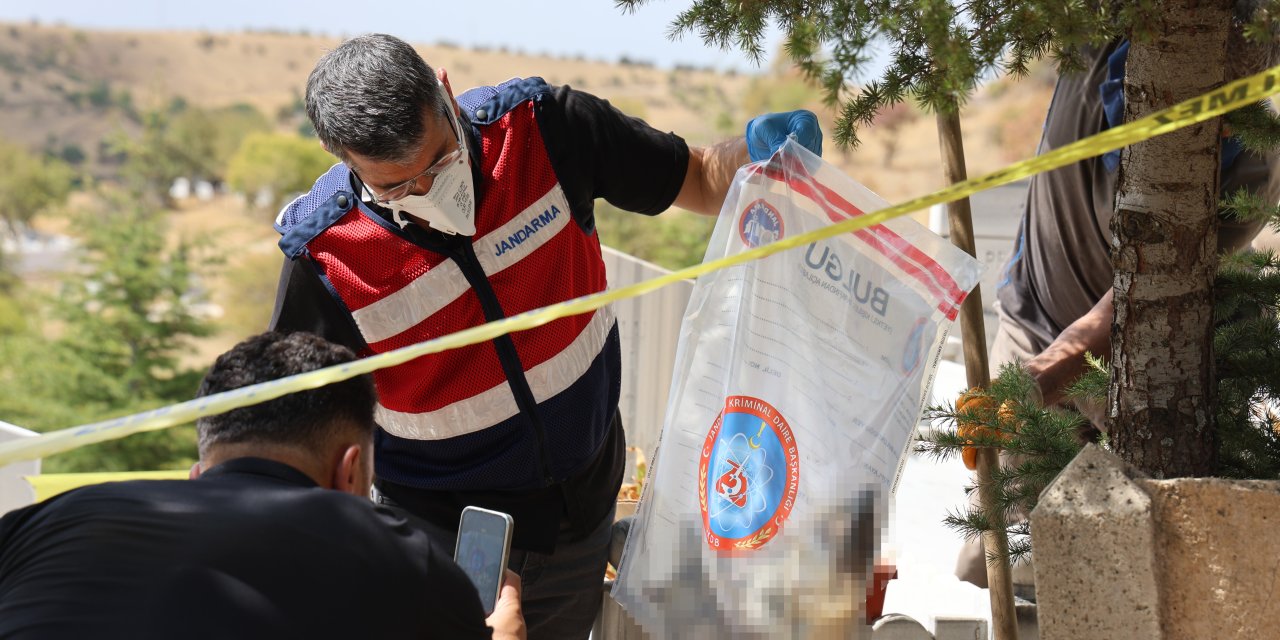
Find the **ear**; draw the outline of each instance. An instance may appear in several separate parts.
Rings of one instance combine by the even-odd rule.
[[[452,103],[456,113],[460,113],[460,107],[457,102],[450,83],[447,70],[443,68],[437,68],[436,73],[438,78],[445,90],[447,96]]]
[[[195,480],[201,475],[202,471],[201,462],[197,461],[192,466],[189,471],[189,480]]]
[[[334,469],[331,485],[333,489],[366,498],[369,494],[372,475],[371,469],[367,469],[366,457],[362,446],[358,444],[350,444],[343,449],[338,463]]]

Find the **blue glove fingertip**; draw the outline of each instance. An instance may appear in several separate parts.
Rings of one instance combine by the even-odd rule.
[[[792,113],[788,121],[789,132],[796,136],[798,142],[818,156],[822,156],[822,133],[817,117],[813,112],[806,110],[798,110]]]
[[[785,143],[788,137],[794,135],[799,143],[817,155],[822,156],[822,133],[816,115],[809,110],[797,110],[789,112],[773,113],[760,115],[748,122],[745,133],[750,161],[757,162],[769,158]]]
[[[746,128],[745,137],[748,149],[748,154],[751,161],[756,162],[766,159],[772,155],[774,149],[770,142],[771,116],[776,114],[765,114],[756,117],[749,121]]]

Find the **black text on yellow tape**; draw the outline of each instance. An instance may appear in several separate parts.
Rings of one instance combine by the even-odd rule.
[[[1092,157],[1222,115],[1280,92],[1280,65],[1134,121],[996,171],[902,203],[737,254],[687,268],[623,288],[589,295],[342,365],[246,387],[116,419],[41,434],[34,437],[0,443],[0,467],[21,460],[34,459],[141,432],[164,429],[306,389],[311,389],[428,355],[485,341],[513,332],[537,327],[559,318],[592,311],[618,300],[636,297],[677,282],[881,223],[890,219]]]

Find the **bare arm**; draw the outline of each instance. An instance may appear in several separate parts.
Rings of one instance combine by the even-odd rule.
[[[1110,327],[1113,316],[1113,289],[1109,291],[1083,316],[1070,325],[1042,352],[1024,364],[1039,385],[1045,405],[1053,405],[1062,401],[1066,388],[1085,372],[1086,364],[1083,357],[1086,352],[1099,356],[1110,356]]]
[[[766,159],[779,149],[789,138],[793,138],[811,152],[820,156],[822,147],[822,132],[816,117],[811,111],[801,109],[789,112],[762,114],[748,123],[744,137],[726,141],[710,147],[691,148],[686,175],[674,204],[684,209],[711,216],[718,215],[737,169],[753,159],[760,160]]]
[[[736,138],[708,147],[691,147],[687,171],[682,187],[674,202],[675,206],[704,215],[715,216],[719,213],[737,169],[749,161],[744,138]]]

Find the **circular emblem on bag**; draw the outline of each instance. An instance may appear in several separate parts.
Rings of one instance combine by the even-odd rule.
[[[698,491],[706,541],[713,550],[728,552],[758,549],[777,535],[794,506],[799,486],[799,454],[793,434],[786,420],[771,404],[750,396],[730,396],[711,427],[700,456]]]
[[[905,374],[913,374],[920,363],[926,347],[924,333],[926,322],[926,318],[918,318],[911,330],[907,338],[902,360],[902,367]]]
[[[740,238],[745,245],[752,248],[777,241],[783,238],[784,232],[782,217],[777,210],[763,199],[757,199],[748,205],[740,217],[739,224]]]

